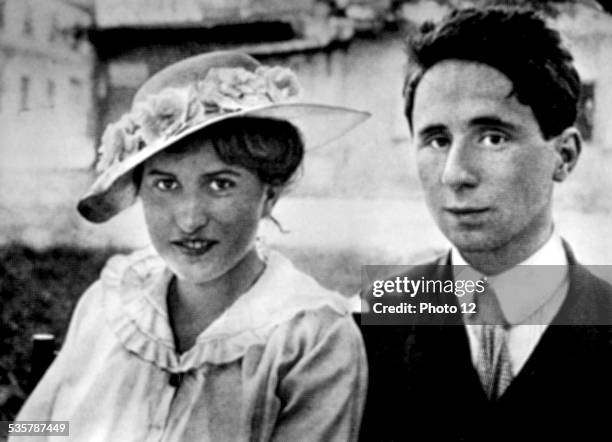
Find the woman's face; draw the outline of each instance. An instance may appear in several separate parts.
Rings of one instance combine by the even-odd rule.
[[[209,140],[193,139],[184,153],[172,153],[162,152],[150,159],[144,164],[140,191],[147,227],[154,247],[170,268],[179,278],[198,284],[209,282],[222,277],[235,268],[253,251],[259,220],[272,209],[273,200],[267,197],[269,187],[261,182],[252,172],[242,167],[227,164],[218,157]]]

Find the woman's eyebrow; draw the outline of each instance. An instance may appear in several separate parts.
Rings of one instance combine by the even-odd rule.
[[[157,175],[170,176],[174,176],[174,174],[173,173],[157,169],[151,169],[146,172],[146,175]]]
[[[220,175],[232,175],[238,177],[242,176],[242,175],[239,171],[232,169],[220,169],[222,170],[217,170],[209,172],[206,172],[202,174],[203,176],[212,177]]]
[[[221,175],[230,175],[238,177],[242,176],[241,172],[231,169],[223,169],[219,170],[216,170],[200,174],[205,177],[213,177]],[[175,175],[174,173],[162,170],[156,169],[151,169],[146,172],[146,175],[152,175],[169,176],[174,177]]]

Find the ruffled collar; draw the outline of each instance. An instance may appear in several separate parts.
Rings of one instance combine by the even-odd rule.
[[[250,290],[241,296],[198,337],[193,347],[183,354],[176,353],[166,305],[167,290],[172,274],[163,261],[150,247],[127,256],[119,255],[109,260],[101,275],[107,321],[121,343],[127,350],[169,372],[178,373],[200,368],[206,364],[220,364],[227,363],[242,357],[251,346],[264,344],[275,327],[303,312],[327,306],[343,315],[349,311],[347,301],[343,296],[323,288],[312,278],[297,270],[290,261],[276,251],[268,255],[266,269]]]

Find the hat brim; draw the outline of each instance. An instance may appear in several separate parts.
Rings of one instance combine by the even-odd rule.
[[[220,115],[207,120],[167,139],[161,140],[148,146],[109,168],[98,177],[87,192],[80,200],[77,207],[80,214],[91,222],[102,223],[133,204],[137,196],[137,189],[132,180],[132,172],[134,168],[148,159],[191,134],[198,132],[212,125],[228,119],[244,116],[275,119],[287,121],[297,127],[303,137],[305,148],[311,150],[318,148],[342,136],[367,119],[371,113],[337,106],[303,103],[281,103],[257,107]]]

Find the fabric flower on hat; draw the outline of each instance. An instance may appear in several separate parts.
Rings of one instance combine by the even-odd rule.
[[[141,131],[142,137],[147,145],[152,143],[161,138],[166,139],[177,134],[188,127],[189,122],[197,117],[202,111],[201,106],[192,88],[179,89],[175,88],[168,88],[157,94],[150,97],[143,103],[137,105],[135,112],[142,125]]]
[[[254,73],[243,68],[215,68],[210,70],[207,75],[198,85],[198,95],[208,112],[230,112],[279,102],[297,94],[299,90],[297,78],[293,72],[285,68],[278,68],[259,67]]]
[[[224,111],[226,112],[237,111],[254,105],[253,100],[255,92],[253,84],[256,79],[254,73],[242,68],[214,68],[209,70],[205,78],[198,83],[198,95],[208,112],[217,112]],[[251,97],[251,103],[245,102],[245,97]],[[257,104],[262,104],[260,98]]]
[[[273,102],[279,102],[284,101],[299,94],[300,90],[299,82],[295,73],[289,69],[276,66],[276,67],[261,66],[255,72],[267,80],[267,88]]]
[[[125,115],[118,122],[110,124],[104,132],[97,168],[98,172],[103,172],[116,163],[139,150],[160,140],[164,141],[204,121],[214,114],[235,112],[285,101],[299,92],[298,78],[288,68],[260,66],[253,72],[240,67],[230,68],[210,68],[203,80],[185,88],[167,88],[135,104],[131,112]]]
[[[140,127],[131,114],[126,114],[118,121],[108,125],[102,137],[102,142],[99,151],[99,155],[98,163],[96,168],[98,172],[102,172],[110,167],[114,163],[119,161],[137,151],[142,147],[143,141],[138,131]]]

